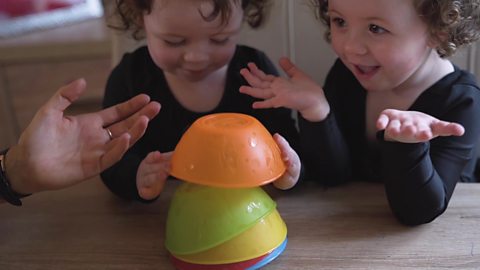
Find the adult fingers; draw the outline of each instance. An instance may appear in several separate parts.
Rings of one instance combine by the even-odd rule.
[[[129,134],[125,134],[107,143],[105,152],[100,158],[99,163],[99,167],[100,171],[95,173],[99,173],[110,167],[114,164],[119,161],[128,149],[129,145],[130,136]]]
[[[124,119],[138,112],[148,104],[150,100],[149,96],[144,94],[140,94],[124,102],[99,111],[98,114],[103,121],[104,126],[107,126]]]
[[[139,117],[137,121],[132,127],[132,128],[127,131],[130,134],[131,138],[129,144],[129,146],[131,146],[137,142],[144,134],[148,125],[148,123],[149,119],[147,117],[143,116],[144,117]]]
[[[146,121],[146,125],[152,119],[159,113],[161,107],[158,102],[151,102],[146,105],[137,112],[130,116],[125,119],[120,120],[114,124],[107,127],[111,132],[114,138],[125,132],[129,132],[139,121]],[[134,140],[138,139],[132,133]]]
[[[86,81],[82,78],[74,81],[60,88],[47,102],[44,107],[44,109],[52,109],[57,110],[62,112],[72,104],[76,100],[79,98],[86,88]]]

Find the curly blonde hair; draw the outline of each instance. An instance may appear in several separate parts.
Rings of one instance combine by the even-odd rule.
[[[448,57],[453,55],[458,49],[471,43],[479,39],[480,35],[480,0],[413,0],[414,5],[419,15],[429,28],[431,38],[438,43],[436,50],[441,57]],[[326,40],[330,42],[330,20],[328,14],[328,0],[311,0],[314,7],[317,18],[328,27],[327,28],[325,35]]]
[[[113,23],[109,23],[109,27],[121,31],[131,31],[132,36],[135,40],[139,40],[145,37],[143,22],[143,15],[151,13],[154,0],[115,0],[115,20]],[[226,24],[230,18],[232,5],[240,4],[244,11],[244,20],[253,28],[257,28],[261,26],[265,18],[266,10],[270,0],[203,0],[206,1],[211,1],[214,7],[214,8],[211,14],[203,14],[199,11],[202,17],[207,21],[211,21],[220,16],[221,24]]]

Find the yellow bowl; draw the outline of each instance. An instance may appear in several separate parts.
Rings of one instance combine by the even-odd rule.
[[[180,255],[172,253],[175,257],[183,261],[195,264],[224,264],[235,263],[253,259],[261,256],[267,254],[282,244],[287,235],[287,227],[276,209],[265,217],[259,220],[254,226],[232,239],[219,245],[205,251],[197,253],[184,255]]]
[[[269,183],[280,177],[286,169],[281,157],[280,149],[267,129],[256,119],[248,115],[236,113],[217,113],[198,118],[182,136],[173,153],[171,174],[179,179],[193,183],[218,187],[235,188],[255,187]]]
[[[257,222],[275,209],[276,204],[266,192],[261,187],[234,189],[218,188],[198,185],[189,183],[184,183],[177,188],[170,205],[166,225],[166,237],[165,246],[170,253],[178,255],[192,254],[204,251],[226,242],[254,226]]]

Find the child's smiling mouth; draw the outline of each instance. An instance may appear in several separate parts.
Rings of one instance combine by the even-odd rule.
[[[354,65],[354,67],[356,71],[355,73],[358,75],[362,76],[363,78],[367,77],[371,77],[379,70],[380,66],[374,66],[358,65]]]

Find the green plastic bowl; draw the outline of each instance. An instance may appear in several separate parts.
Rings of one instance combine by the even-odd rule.
[[[261,219],[270,213],[276,208],[276,204],[271,198],[261,187],[234,189],[218,188],[187,183],[185,183],[179,186],[172,199],[167,218],[166,231],[166,240],[165,244],[168,251],[177,255],[197,253],[214,247],[231,239],[252,227]]]
[[[195,264],[201,264],[216,265],[221,264],[236,263],[252,259],[269,253],[276,248],[281,245],[286,238],[287,234],[287,228],[285,223],[275,208],[273,211],[263,218],[262,218],[252,227],[232,239],[205,251],[193,254],[183,255],[172,254],[183,261]]]

